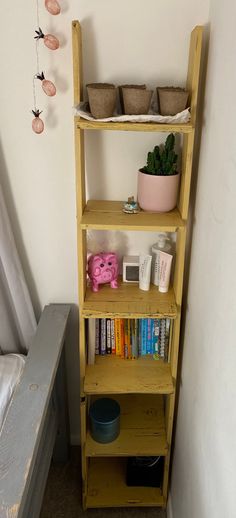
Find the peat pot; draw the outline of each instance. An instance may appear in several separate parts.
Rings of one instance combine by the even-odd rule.
[[[121,110],[124,115],[125,112],[124,107],[123,90],[124,89],[146,89],[146,85],[144,84],[140,85],[126,84],[125,85],[121,85],[118,87],[119,91],[120,105],[121,103]]]
[[[138,201],[140,206],[144,211],[155,212],[168,212],[175,208],[177,203],[179,186],[180,174],[170,175],[167,176],[161,175],[160,176],[147,174],[139,170],[138,175]]]
[[[98,119],[112,117],[115,110],[117,98],[117,90],[113,84],[103,83],[93,83],[85,85],[87,86],[87,88],[90,111],[94,118]]]
[[[147,114],[149,110],[153,91],[146,89],[145,85],[136,86],[134,85],[126,85],[123,87],[121,87],[122,94],[121,101],[121,106],[123,102],[124,113],[128,115],[134,115]]]
[[[157,87],[157,96],[159,107],[159,111],[162,116],[169,115],[175,115],[180,112],[184,110],[187,106],[188,99],[189,95],[189,92],[181,88],[167,87]]]

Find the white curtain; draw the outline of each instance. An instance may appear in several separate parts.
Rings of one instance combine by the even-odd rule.
[[[20,261],[16,247],[5,203],[1,186],[0,187],[0,349],[3,353],[14,352],[26,352],[36,329],[36,321],[31,301]]]

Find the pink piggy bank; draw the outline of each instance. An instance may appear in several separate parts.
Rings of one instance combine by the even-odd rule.
[[[113,289],[118,287],[117,279],[118,275],[118,259],[116,253],[100,253],[95,255],[91,255],[88,261],[88,275],[92,283],[92,290],[97,293],[99,284],[109,283]]]

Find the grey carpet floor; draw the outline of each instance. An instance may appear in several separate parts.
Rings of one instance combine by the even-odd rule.
[[[81,505],[81,490],[80,473],[79,452],[79,448],[72,448],[70,461],[65,466],[55,465],[51,466],[45,492],[40,518],[128,518],[165,518],[167,513],[157,508],[133,508],[99,509],[91,509],[83,511]]]

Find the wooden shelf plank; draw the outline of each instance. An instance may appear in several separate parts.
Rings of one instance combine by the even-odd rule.
[[[88,430],[85,451],[86,456],[92,457],[97,456],[126,456],[164,456],[168,454],[164,417],[164,413],[163,396],[129,394],[131,395],[115,395],[115,399],[120,405],[121,410],[120,425],[120,433],[117,439],[111,443],[103,444],[94,441]]]
[[[121,201],[95,200],[89,200],[86,206],[80,222],[82,229],[113,230],[161,231],[170,232],[174,232],[179,228],[185,226],[185,222],[181,218],[179,211],[176,209],[168,213],[154,213],[142,211],[137,214],[127,214],[122,211],[123,202]]]
[[[87,318],[93,317],[100,318],[152,318],[176,318],[177,314],[177,307],[173,287],[166,293],[160,293],[155,285],[151,285],[148,292],[139,289],[138,284],[134,284],[124,283],[119,280],[119,288],[113,289],[108,285],[101,285],[99,292],[93,292],[91,287],[87,287],[85,298],[82,308],[82,317]]]
[[[87,508],[106,507],[130,507],[159,506],[161,507],[165,505],[165,501],[160,489],[161,488],[139,487],[128,487],[125,482],[126,476],[126,460],[121,458],[93,458],[95,459],[90,459],[88,477]]]
[[[190,133],[193,131],[193,126],[191,122],[187,123],[177,124],[161,124],[149,122],[147,123],[118,122],[107,122],[91,121],[75,116],[75,120],[77,129],[90,130],[102,130],[125,131],[130,131],[153,132],[157,132]]]
[[[107,355],[105,356],[96,356],[94,365],[86,365],[84,385],[84,392],[89,395],[96,394],[169,394],[174,392],[174,387],[171,373],[170,364],[162,361],[158,361],[148,357],[141,357],[135,360],[127,360],[114,356]]]

